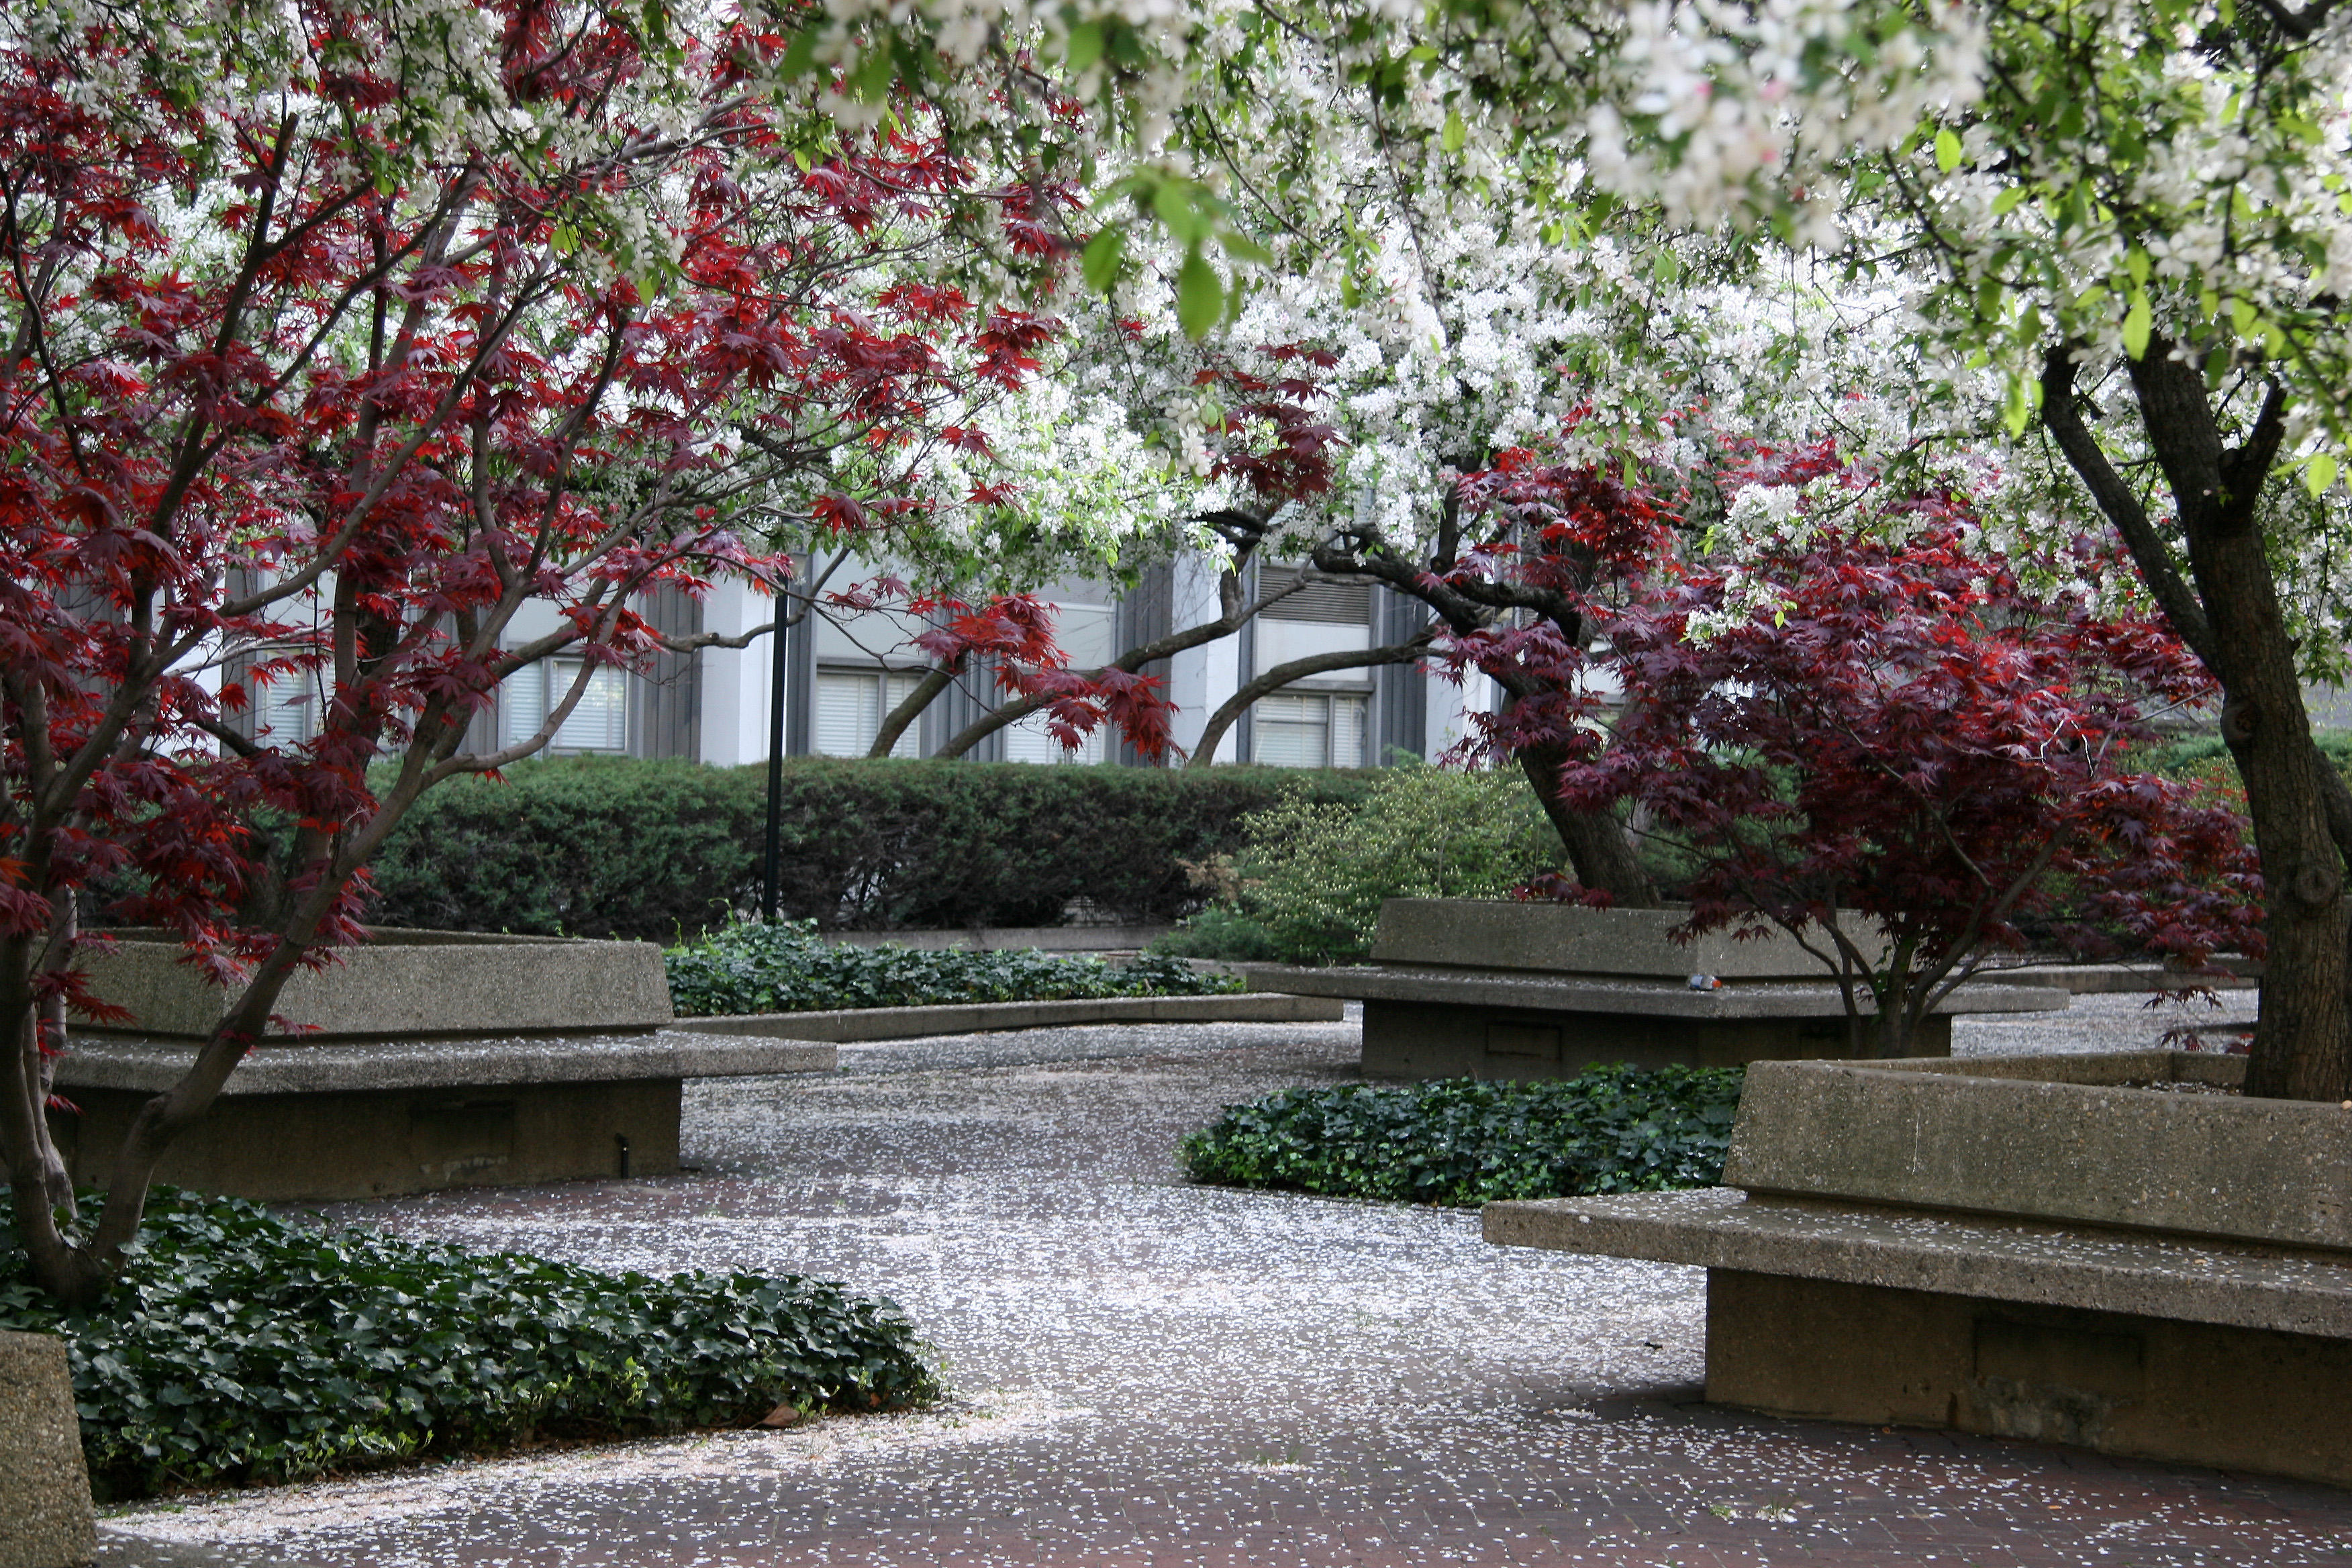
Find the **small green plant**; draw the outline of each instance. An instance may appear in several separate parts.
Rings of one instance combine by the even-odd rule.
[[[1522,775],[1506,771],[1460,772],[1412,763],[1380,773],[1361,803],[1332,802],[1297,787],[1244,820],[1246,846],[1223,870],[1231,890],[1227,901],[1190,920],[1154,951],[1217,958],[1272,958],[1304,963],[1344,963],[1369,953],[1382,901],[1400,897],[1498,898],[1558,862],[1559,843]]]
[[[1281,962],[1287,954],[1270,929],[1228,903],[1205,908],[1152,942],[1150,952],[1156,955],[1231,962]]]
[[[68,1311],[33,1285],[17,1236],[0,1203],[0,1329],[58,1333],[67,1339],[86,1457],[100,1495],[117,1499],[193,1486],[285,1481],[425,1456],[492,1450],[538,1436],[607,1436],[750,1423],[782,1405],[858,1411],[924,1404],[937,1395],[939,1383],[911,1325],[894,1303],[802,1277],[607,1274],[521,1254],[477,1255],[367,1230],[293,1224],[244,1200],[207,1198],[159,1186],[152,1192],[139,1245],[112,1292],[94,1309]],[[85,1219],[103,1202],[85,1197]]]
[[[785,921],[772,925],[740,923],[664,952],[674,1007],[680,1016],[692,1016],[968,1003],[1217,994],[1241,989],[1233,977],[1200,973],[1179,958],[1149,952],[1116,967],[1095,958],[1052,958],[1034,951],[1003,952],[870,948],[825,942],[816,935],[813,922]]]
[[[1502,1200],[1705,1186],[1718,1182],[1744,1076],[1738,1068],[1594,1067],[1570,1079],[1512,1083],[1460,1079],[1396,1086],[1357,1085],[1286,1090],[1253,1104],[1229,1107],[1217,1121],[1182,1140],[1178,1153],[1189,1174],[1199,1182],[1456,1206]]]

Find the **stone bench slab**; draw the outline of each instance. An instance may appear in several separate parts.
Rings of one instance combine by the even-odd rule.
[[[1833,984],[1769,982],[1731,984],[1713,991],[1694,991],[1685,984],[1560,975],[1543,976],[1395,964],[1321,969],[1279,965],[1237,965],[1253,992],[1276,992],[1377,1001],[1437,1003],[1532,1011],[1634,1016],[1706,1021],[1765,1018],[1843,1018],[1843,997]],[[1936,1008],[1941,1014],[2010,1013],[2064,1010],[2071,1003],[2071,994],[2054,987],[1982,985],[1963,986]]]
[[[1331,998],[1274,993],[1188,996],[1150,996],[865,1008],[679,1019],[671,1026],[676,1030],[847,1044],[1025,1028],[1109,1024],[1243,1022],[1336,1022],[1345,1017],[1344,1005]]]
[[[1493,1203],[1483,1210],[1484,1236],[1488,1242],[1768,1275],[2352,1340],[2352,1256],[2314,1254],[2127,1232],[1888,1208],[1752,1197],[1738,1189],[1720,1187],[1692,1192]]]
[[[714,1034],[671,1028],[644,1035],[437,1040],[363,1044],[268,1045],[257,1048],[232,1073],[223,1089],[224,1097],[729,1077],[834,1070],[838,1054],[828,1043]],[[58,1064],[57,1086],[69,1096],[75,1088],[160,1092],[175,1085],[194,1058],[194,1047],[184,1044],[110,1039],[80,1043]]]

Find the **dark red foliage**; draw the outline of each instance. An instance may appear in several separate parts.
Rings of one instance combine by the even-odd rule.
[[[1979,539],[1964,502],[1951,496],[1920,498],[1851,521],[1811,522],[1728,564],[1665,553],[1657,501],[1608,473],[1507,467],[1468,487],[1479,505],[1517,511],[1513,537],[1538,543],[1482,561],[1483,570],[1548,581],[1580,608],[1593,643],[1571,648],[1549,622],[1456,638],[1453,656],[1466,666],[1540,675],[1545,692],[1485,721],[1485,744],[1515,752],[1547,742],[1565,751],[1558,787],[1574,810],[1630,812],[1636,832],[1687,858],[1692,931],[1776,925],[1802,934],[1849,989],[1859,1044],[1867,1026],[1881,1051],[1900,1052],[1917,1020],[1994,949],[2023,946],[2026,928],[2059,931],[2085,950],[2126,947],[2200,967],[2220,950],[2261,953],[2259,879],[2235,814],[2198,805],[2192,786],[2137,770],[2135,760],[2157,736],[2147,716],[2208,697],[2210,678],[2154,619],[2097,611],[2070,587],[2037,591]],[[1799,483],[1843,470],[1817,448],[1784,458],[1751,452],[1736,483]],[[1868,915],[1886,936],[1886,948],[1830,924],[1839,909]],[[2066,582],[2065,561],[2036,562],[2037,580]]]
[[[43,1278],[83,1293],[135,1223],[145,1171],[262,1029],[286,974],[358,938],[367,857],[422,791],[456,773],[489,771],[546,744],[596,666],[639,666],[666,645],[638,607],[657,588],[697,595],[723,575],[779,587],[790,571],[772,530],[802,518],[862,534],[923,519],[917,481],[938,445],[971,448],[971,411],[1034,371],[1050,320],[978,305],[951,282],[953,261],[992,253],[1006,216],[1034,229],[1071,194],[1034,184],[987,190],[909,102],[876,135],[846,138],[811,108],[750,90],[745,65],[781,44],[741,28],[685,47],[676,122],[632,124],[620,106],[668,57],[644,39],[659,15],[634,5],[477,0],[501,43],[488,93],[442,126],[406,93],[405,14],[346,0],[294,0],[282,92],[246,79],[190,84],[142,33],[100,26],[44,54],[13,30],[0,59],[0,300],[14,355],[0,370],[0,1027],[17,1032],[48,1003],[102,1017],[74,970],[74,903],[104,895],[103,919],[168,926],[225,994],[221,1028],[186,1080],[138,1123],[97,1250],[80,1261],[47,1220],[36,1051],[0,1051],[0,1140]],[[580,660],[580,676],[536,736],[493,747],[468,732],[506,677],[557,652]],[[323,692],[315,731],[297,743],[251,719],[265,689],[298,681]],[[526,107],[558,106],[543,140],[504,131]],[[551,632],[515,633],[527,602],[553,609]],[[146,84],[141,103],[108,102],[123,82]],[[235,69],[238,39],[206,44]]]

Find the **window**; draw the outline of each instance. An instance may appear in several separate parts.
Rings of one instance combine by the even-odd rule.
[[[1311,694],[1278,694],[1261,699],[1252,710],[1255,760],[1265,765],[1294,767],[1359,767],[1364,764],[1368,701],[1363,696]]]
[[[882,719],[911,695],[919,679],[912,673],[824,670],[817,674],[814,749],[823,755],[866,756],[880,731]],[[891,756],[910,757],[918,755],[918,725],[910,725],[892,748]]]
[[[553,736],[550,751],[562,752],[625,752],[627,749],[627,684],[625,672],[615,666],[599,665],[591,672],[586,690]],[[539,732],[552,708],[562,703],[580,676],[582,660],[550,658],[509,676],[501,689],[501,745],[524,742]]]
[[[1268,607],[1265,614],[1267,618],[1362,626],[1370,624],[1372,608],[1372,589],[1369,584],[1315,581]],[[1302,576],[1302,568],[1267,565],[1260,569],[1259,592],[1262,598],[1292,587]]]
[[[1107,724],[1091,731],[1076,751],[1066,750],[1048,728],[1048,716],[1041,711],[1006,727],[1003,732],[1006,761],[1040,763],[1066,763],[1094,764],[1104,762]]]
[[[315,739],[322,729],[331,679],[330,669],[284,671],[265,687],[249,673],[245,676],[254,739],[278,748],[289,748]]]

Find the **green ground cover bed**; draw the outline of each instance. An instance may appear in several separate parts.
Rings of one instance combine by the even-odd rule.
[[[929,951],[835,944],[818,938],[811,922],[791,921],[772,925],[740,924],[664,952],[674,1008],[683,1017],[952,1004],[1222,994],[1243,989],[1236,977],[1201,973],[1179,958],[1147,953],[1118,966],[1093,958],[1053,958],[1037,952]]]
[[[1706,1186],[1719,1181],[1743,1077],[1739,1068],[1635,1068],[1595,1067],[1570,1079],[1515,1083],[1457,1079],[1403,1085],[1357,1085],[1287,1090],[1252,1104],[1230,1107],[1217,1121],[1182,1140],[1179,1155],[1193,1180],[1222,1184],[1284,1188],[1322,1194],[1467,1206],[1491,1201]]]
[[[367,1230],[289,1223],[250,1202],[155,1189],[141,1244],[112,1296],[92,1310],[67,1312],[32,1285],[14,1226],[0,1216],[0,1327],[67,1337],[86,1454],[99,1496],[117,1500],[194,1486],[287,1481],[423,1457],[488,1451],[541,1438],[604,1437],[748,1424],[787,1404],[807,1411],[898,1408],[930,1400],[939,1384],[913,1329],[894,1303],[798,1277],[607,1274],[520,1254],[476,1255]]]

